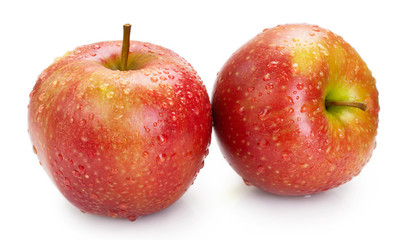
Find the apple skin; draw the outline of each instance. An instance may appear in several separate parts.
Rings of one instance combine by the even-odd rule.
[[[243,179],[247,185],[253,185],[268,192],[279,195],[307,195],[327,190],[339,186],[358,174],[370,158],[375,147],[378,124],[378,92],[370,70],[355,50],[339,36],[326,29],[306,24],[292,24],[266,29],[236,51],[225,64],[218,75],[213,92],[212,105],[215,131],[222,153],[231,166]],[[366,111],[354,107],[334,106],[326,107],[325,100],[359,102],[367,105]]]
[[[211,138],[212,119],[210,101],[205,87],[196,72],[189,63],[172,51],[150,43],[131,41],[128,64],[130,71],[119,71],[121,51],[121,41],[111,41],[82,46],[58,59],[42,73],[30,95],[28,121],[29,131],[34,151],[38,156],[41,164],[64,196],[74,205],[84,212],[134,220],[139,216],[151,214],[167,207],[179,199],[192,183],[200,169],[207,154]]]

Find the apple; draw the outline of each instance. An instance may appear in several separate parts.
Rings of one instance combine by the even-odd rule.
[[[370,158],[376,145],[375,138],[377,134],[379,105],[375,80],[367,66],[355,50],[339,36],[326,29],[306,24],[290,24],[264,30],[236,51],[225,64],[218,75],[213,93],[212,104],[215,132],[223,154],[231,166],[243,179],[245,183],[277,195],[307,195],[327,190],[338,186],[348,181],[358,174]]]
[[[212,125],[211,106],[206,89],[197,73],[189,63],[171,50],[150,43],[128,40],[130,26],[125,27],[127,34],[123,41],[110,41],[81,46],[61,57],[41,73],[30,95],[28,122],[29,131],[34,151],[37,155],[41,164],[63,195],[74,205],[84,212],[134,220],[138,217],[156,212],[167,207],[179,199],[193,182],[198,172],[203,166],[210,142]]]

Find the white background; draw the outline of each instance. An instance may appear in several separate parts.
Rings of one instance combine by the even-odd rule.
[[[0,109],[0,185],[0,239],[206,239],[210,238],[237,239],[366,239],[374,237],[378,239],[406,239],[407,192],[406,182],[407,159],[406,155],[407,141],[406,110],[407,86],[406,13],[401,1],[263,1],[161,1],[43,1],[2,1],[0,9],[1,38]],[[377,80],[381,108],[377,147],[372,158],[358,177],[336,189],[309,197],[278,197],[246,186],[224,160],[214,137],[205,165],[194,184],[180,200],[167,209],[133,222],[81,213],[62,196],[38,163],[27,133],[27,114],[28,96],[38,76],[55,58],[80,45],[107,40],[119,40],[122,36],[122,23],[133,23],[131,39],[151,42],[172,49],[190,62],[197,70],[211,94],[216,75],[223,64],[236,49],[265,28],[287,23],[312,23],[331,30],[340,35],[355,48],[366,62]]]

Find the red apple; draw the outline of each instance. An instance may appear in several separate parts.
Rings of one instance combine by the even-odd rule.
[[[336,187],[348,181],[359,173],[371,156],[375,145],[378,123],[378,93],[371,72],[356,51],[339,36],[326,29],[304,24],[293,24],[266,29],[236,51],[223,67],[218,75],[213,96],[213,108],[214,126],[223,154],[232,167],[248,185],[253,185],[268,192],[281,195],[308,195]]]
[[[34,151],[38,156],[41,164],[64,196],[79,209],[85,212],[114,217],[134,219],[139,216],[151,214],[167,207],[179,199],[192,183],[203,164],[203,159],[207,155],[210,142],[212,117],[209,99],[206,89],[196,72],[189,63],[171,50],[145,42],[131,41],[127,64],[124,70],[120,71],[122,41],[109,41],[79,47],[58,59],[49,67],[43,71],[30,95],[28,122],[30,135]]]

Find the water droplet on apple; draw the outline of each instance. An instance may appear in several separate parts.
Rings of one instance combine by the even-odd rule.
[[[157,139],[160,144],[163,144],[167,142],[168,138],[169,137],[163,134],[161,134],[157,136]]]
[[[168,102],[168,105],[173,106],[174,104],[174,102],[172,98],[167,98]]]
[[[204,158],[206,158],[208,156],[209,152],[209,148],[205,148],[207,149],[204,151]]]
[[[89,120],[93,120],[94,118],[94,114],[92,113],[91,112],[88,116]]]
[[[65,177],[64,179],[64,183],[67,187],[68,186],[71,184],[68,178]]]
[[[318,43],[317,45],[320,49],[320,52],[324,54],[326,56],[330,55],[329,54],[328,51],[322,44]]]
[[[268,73],[264,75],[263,78],[264,81],[269,81],[270,79],[270,74]]]
[[[261,110],[258,115],[258,119],[262,121],[263,121],[267,120],[270,116],[271,112],[268,108],[264,108],[266,109]]]
[[[39,105],[38,109],[38,113],[41,113],[44,109],[45,108],[43,104]]]
[[[247,92],[251,92],[255,90],[255,87],[249,87],[248,89],[247,87]]]
[[[320,32],[320,30],[319,26],[315,25],[314,25],[311,27],[313,31],[318,32]]]
[[[267,83],[265,86],[265,89],[268,90],[274,89],[272,88],[274,87],[273,83],[269,82],[271,83]]]
[[[29,96],[30,100],[32,98],[36,91],[34,89],[30,92]]]
[[[304,88],[304,84],[302,83],[298,83],[297,85],[297,89],[300,90],[302,90]]]
[[[127,216],[128,220],[133,222],[134,221],[139,217],[135,216],[128,216],[128,218]]]
[[[85,119],[81,119],[78,123],[78,126],[85,126],[86,124],[86,120]]]
[[[44,93],[40,94],[38,98],[39,101],[41,101],[45,100],[46,96],[46,95],[45,91]]]
[[[146,151],[143,152],[143,157],[146,158],[149,156],[149,153]]]
[[[242,115],[243,113],[244,115],[245,109],[242,105],[240,108],[239,106],[237,113],[238,111],[238,114]]]
[[[302,105],[302,106],[300,110],[301,113],[308,112],[309,110],[309,108],[307,104],[306,104]]]
[[[85,167],[81,165],[80,166],[79,164],[78,169],[81,174],[84,174],[85,172]]]
[[[270,69],[275,68],[278,66],[279,62],[277,61],[272,61],[266,66]]]
[[[250,186],[252,186],[252,184],[247,180],[243,178],[244,179],[242,179],[245,184],[245,185]]]
[[[100,45],[99,45],[96,44],[91,47],[94,49],[100,49]]]
[[[204,166],[205,162],[203,161],[202,160],[200,167],[201,170]]]
[[[120,79],[119,82],[121,85],[127,85],[131,82],[127,79]]]
[[[281,50],[285,49],[285,46],[281,45],[278,45],[276,48],[276,50],[283,51]]]
[[[149,133],[150,132],[150,128],[149,128],[145,126],[144,125],[145,132]]]
[[[294,104],[294,102],[291,96],[286,96],[287,101],[292,105]]]
[[[37,154],[37,150],[35,146],[33,144],[33,150],[34,154]]]
[[[114,92],[108,92],[106,95],[106,96],[108,99],[112,99],[114,95]]]
[[[162,162],[164,162],[166,159],[166,154],[160,153],[159,155],[158,153],[157,160],[158,160]]]

